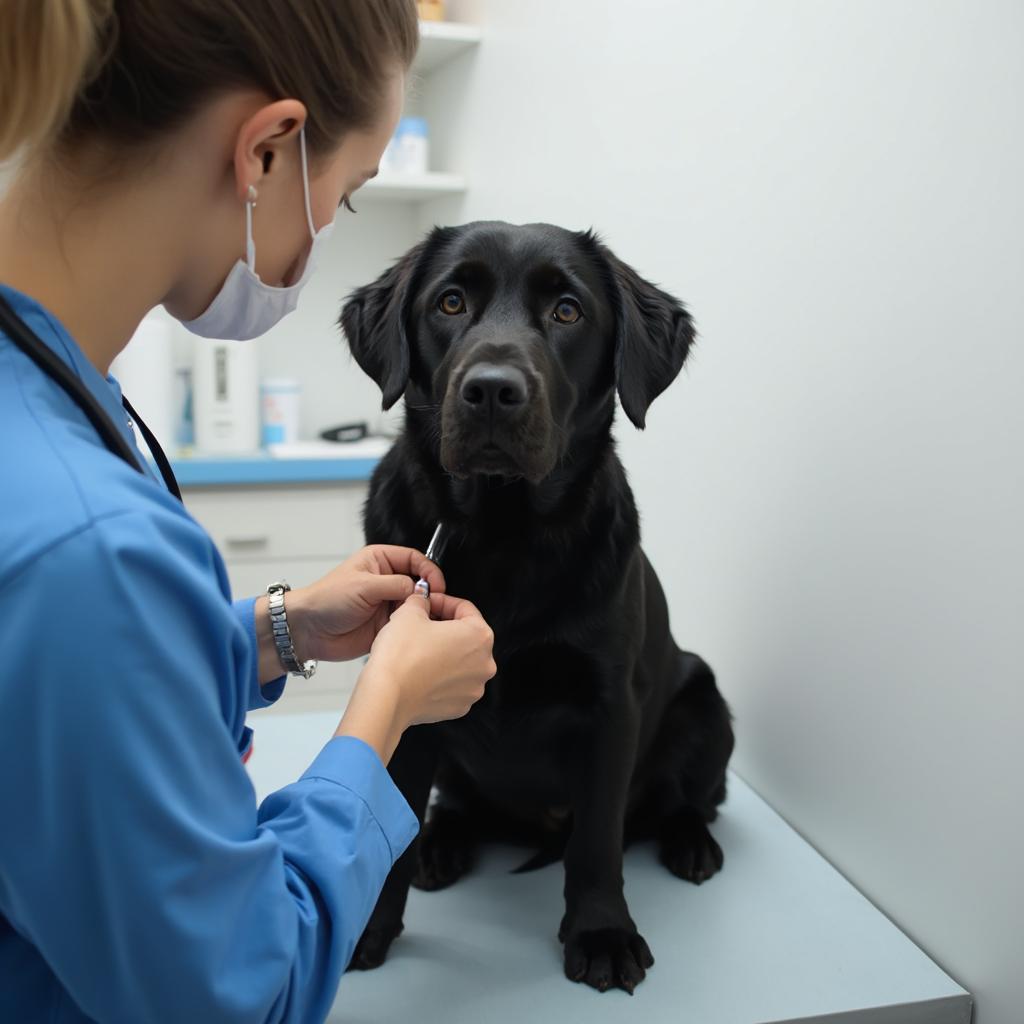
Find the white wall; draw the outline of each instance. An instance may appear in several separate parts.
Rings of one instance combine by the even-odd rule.
[[[598,228],[620,255],[690,303],[703,337],[687,374],[654,406],[646,435],[621,427],[622,450],[644,514],[646,544],[668,589],[677,639],[709,657],[737,714],[739,772],[959,981],[977,993],[980,1024],[1009,1024],[1021,1020],[1021,769],[1024,474],[1022,470],[1024,351],[1024,156],[1019,109],[1024,93],[1024,8],[1012,1],[709,2],[493,0],[475,4],[488,35],[477,54],[441,73],[428,109],[439,164],[470,175],[468,198],[427,208],[423,223],[492,217]]]

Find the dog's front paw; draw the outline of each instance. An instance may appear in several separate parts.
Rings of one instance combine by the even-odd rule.
[[[385,960],[392,942],[403,930],[403,922],[390,926],[377,926],[370,922],[357,944],[347,970],[370,970],[381,966]]]
[[[476,849],[476,838],[472,831],[470,822],[462,815],[454,811],[440,811],[424,827],[419,840],[416,872],[411,884],[417,888],[426,891],[435,891],[448,887],[469,871],[473,863]]]
[[[602,992],[614,987],[621,988],[631,995],[636,987],[645,977],[647,968],[653,965],[654,959],[646,942],[634,929],[612,927],[588,930],[568,934],[565,939],[564,963],[566,976],[572,981],[585,983]]]
[[[721,848],[708,829],[706,824],[697,811],[685,807],[663,822],[659,845],[660,859],[670,872],[680,878],[699,884],[710,878],[723,867],[724,857]]]

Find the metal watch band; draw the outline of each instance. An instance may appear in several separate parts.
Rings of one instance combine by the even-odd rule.
[[[285,608],[284,594],[292,588],[287,582],[277,581],[267,587],[268,602],[275,645],[281,661],[289,673],[308,679],[316,672],[318,662],[312,659],[302,664],[298,659],[293,644]]]

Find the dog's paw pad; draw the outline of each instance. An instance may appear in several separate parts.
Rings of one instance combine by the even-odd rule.
[[[679,812],[663,824],[660,840],[660,859],[670,872],[680,878],[699,884],[709,879],[723,867],[724,855],[720,847],[697,812],[686,809]]]
[[[605,928],[576,933],[567,939],[565,947],[565,974],[571,981],[582,982],[602,992],[619,987],[630,994],[645,977],[647,968],[653,965],[654,959],[645,940],[634,931],[616,928]]]
[[[372,970],[382,965],[386,959],[390,946],[394,940],[403,931],[400,923],[397,927],[387,928],[367,927],[357,944],[347,970]]]
[[[475,844],[467,829],[455,820],[445,817],[425,825],[418,844],[417,865],[412,883],[414,887],[427,891],[435,891],[448,887],[469,871],[474,862]]]

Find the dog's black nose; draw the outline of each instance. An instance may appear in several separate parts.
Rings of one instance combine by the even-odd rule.
[[[461,402],[477,413],[499,417],[517,413],[524,407],[527,400],[527,382],[524,372],[513,366],[482,362],[470,368],[463,379],[460,391]]]

